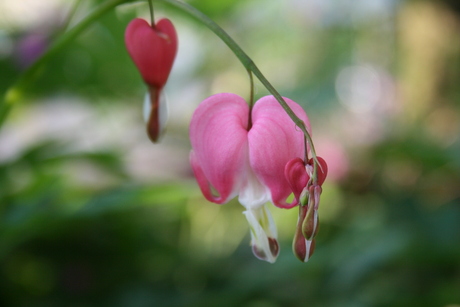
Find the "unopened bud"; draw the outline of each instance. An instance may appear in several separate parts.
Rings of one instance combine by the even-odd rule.
[[[317,210],[311,209],[311,211],[309,207],[309,209],[302,223],[302,233],[305,238],[305,239],[310,240],[314,238],[318,232],[319,228],[319,221],[318,214]]]
[[[300,206],[304,206],[307,205],[309,198],[309,192],[306,186],[302,191],[299,197]]]
[[[303,262],[307,262],[312,255],[314,251],[315,245],[315,239],[307,240],[303,233],[303,225],[304,221],[308,214],[307,212],[308,210],[307,206],[299,206],[299,216],[296,229],[295,235],[293,241],[293,252],[298,259]]]
[[[306,240],[301,233],[300,229],[299,231],[296,231],[296,235],[294,236],[293,245],[293,252],[298,259],[303,262],[307,262],[311,257],[313,254],[315,247],[315,239],[311,240]]]

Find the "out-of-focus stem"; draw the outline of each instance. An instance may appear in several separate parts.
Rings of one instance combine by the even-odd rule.
[[[95,21],[121,3],[128,2],[127,0],[108,0],[99,6],[76,25],[74,27],[63,33],[54,41],[41,57],[30,66],[9,88],[6,92],[5,95],[0,103],[0,129],[14,104],[21,100],[24,88],[33,81],[47,62],[51,58],[67,44],[73,40],[91,25]]]

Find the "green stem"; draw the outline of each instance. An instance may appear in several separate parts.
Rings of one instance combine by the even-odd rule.
[[[247,113],[249,113],[248,118],[248,132],[252,127],[252,110],[254,103],[254,84],[252,71],[248,70],[247,71],[249,76],[250,86],[249,106],[249,110],[251,110]]]
[[[7,91],[2,102],[0,102],[0,127],[2,126],[5,120],[14,104],[21,100],[23,91],[37,76],[43,68],[45,63],[50,59],[67,44],[73,40],[85,30],[90,25],[95,21],[121,3],[128,2],[128,0],[109,0],[103,3],[76,25],[72,28],[58,37],[56,40],[41,57],[30,66],[16,81]]]
[[[306,128],[305,123],[295,114],[282,97],[270,83],[261,72],[252,60],[241,48],[220,26],[200,11],[186,3],[175,0],[159,0],[172,5],[186,12],[204,24],[220,38],[233,52],[247,70],[252,72],[260,81],[275,98],[278,101],[285,111],[293,121],[301,130],[304,134],[310,146],[312,154],[315,164],[318,164],[316,157],[316,152],[310,135]],[[314,175],[316,175],[316,165],[314,166]]]
[[[254,84],[252,71],[248,70],[247,70],[249,78],[250,84],[250,89],[249,104],[251,111],[254,104]]]
[[[154,9],[153,5],[152,0],[148,0],[149,9],[150,13],[151,25],[152,28],[155,28],[154,10]]]
[[[69,25],[77,11],[79,6],[80,6],[82,0],[75,0],[72,5],[70,9],[67,17],[66,20],[61,29],[62,32],[64,32],[68,29]],[[60,31],[59,34],[61,34]]]

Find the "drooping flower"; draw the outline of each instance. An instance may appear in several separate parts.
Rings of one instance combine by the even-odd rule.
[[[293,251],[297,258],[306,263],[313,253],[315,246],[315,237],[318,231],[319,227],[318,209],[320,200],[320,195],[322,191],[321,187],[326,178],[328,169],[325,160],[317,156],[318,165],[317,166],[317,175],[314,179],[314,160],[310,159],[306,164],[302,159],[297,157],[291,160],[286,164],[285,171],[285,175],[293,192],[295,197],[295,201],[299,206],[299,216],[293,242]]]
[[[279,251],[277,239],[276,227],[266,205],[269,201],[279,208],[290,208],[296,205],[287,203],[286,199],[292,192],[288,182],[284,175],[285,166],[288,161],[304,154],[303,135],[284,111],[273,96],[267,96],[258,100],[251,111],[244,99],[237,95],[228,93],[223,93],[209,97],[200,104],[193,115],[190,126],[190,135],[192,148],[190,159],[195,176],[203,194],[210,201],[222,205],[238,195],[239,202],[246,208],[245,215],[250,225],[252,246],[255,256],[270,263],[275,261]],[[302,108],[295,101],[284,98],[290,107],[309,129],[309,120]]]
[[[158,110],[162,107],[159,103],[163,88],[166,83],[173,65],[177,50],[178,45],[177,40],[177,35],[173,24],[167,19],[162,19],[157,22],[155,26],[150,26],[147,21],[137,18],[128,23],[125,33],[125,42],[128,52],[138,69],[144,81],[148,87],[148,99],[150,103],[146,105],[148,110],[147,131],[149,136],[153,143],[157,141],[163,127],[160,123],[165,121],[160,119],[160,115],[164,110]]]

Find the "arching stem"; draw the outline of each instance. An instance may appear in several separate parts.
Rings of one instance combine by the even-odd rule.
[[[254,105],[254,83],[252,71],[248,70],[247,71],[249,76],[250,86],[249,106],[248,125],[248,132],[252,125],[252,109]]]

